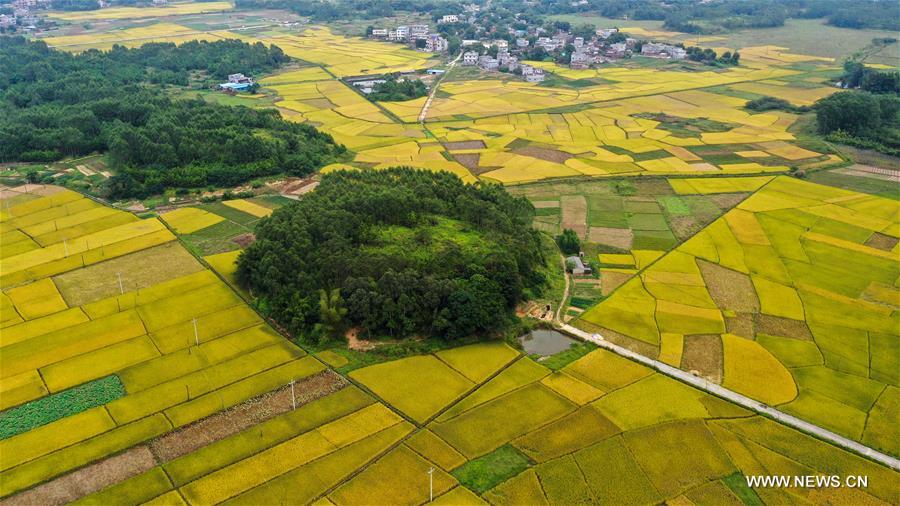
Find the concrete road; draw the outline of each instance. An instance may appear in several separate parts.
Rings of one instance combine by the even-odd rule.
[[[652,368],[666,375],[756,412],[767,416],[786,425],[819,438],[851,452],[861,455],[900,472],[900,460],[801,419],[783,412],[743,395],[664,363],[647,357],[607,341],[599,334],[592,334],[566,324],[561,326],[559,330],[586,341],[592,342],[603,348]]]

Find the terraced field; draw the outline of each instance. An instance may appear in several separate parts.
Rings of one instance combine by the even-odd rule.
[[[897,408],[898,364],[898,297],[900,209],[895,201],[778,176],[720,218],[617,289],[610,297],[581,316],[576,325],[600,331],[606,338],[683,369],[695,372],[715,382],[893,455],[900,453],[897,429],[887,419]]]

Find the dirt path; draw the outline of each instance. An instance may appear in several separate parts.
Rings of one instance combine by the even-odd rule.
[[[561,319],[561,312],[568,298],[570,287],[570,280],[566,270],[566,259],[560,250],[559,254],[565,282],[564,292],[557,309],[554,321],[557,326],[561,326],[564,324]]]
[[[450,62],[447,69],[434,84],[432,90],[423,106],[418,118],[418,123],[423,123],[427,115],[428,110],[439,87],[444,78],[453,68],[463,55],[461,50],[459,54],[454,60]]]

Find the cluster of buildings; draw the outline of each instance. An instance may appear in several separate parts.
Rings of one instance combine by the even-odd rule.
[[[429,25],[425,24],[418,24],[416,25],[408,25],[399,26],[393,29],[381,28],[374,28],[371,32],[370,37],[378,39],[382,39],[394,42],[407,43],[413,46],[417,49],[435,53],[446,52],[449,46],[447,39],[437,34],[429,33]]]
[[[39,20],[35,12],[39,9],[45,9],[49,7],[50,0],[13,0],[9,2],[4,2],[0,0],[0,7],[5,7],[8,14],[0,14],[0,28],[5,31],[14,28],[29,31],[34,31]]]
[[[474,51],[468,51],[463,54],[462,63],[465,66],[477,66],[483,70],[492,71],[496,71],[501,70],[521,75],[528,82],[542,82],[545,77],[544,70],[527,64],[520,63],[518,57],[511,55],[507,49],[499,49],[496,57],[487,54],[482,55]]]
[[[237,73],[228,75],[228,82],[219,84],[217,88],[228,93],[234,93],[240,91],[246,91],[252,87],[254,83],[253,79],[241,73]]]

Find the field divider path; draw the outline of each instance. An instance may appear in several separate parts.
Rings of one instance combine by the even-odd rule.
[[[900,471],[900,460],[816,425],[776,409],[772,407],[726,388],[659,361],[650,358],[605,340],[599,333],[590,333],[566,324],[561,326],[558,330],[583,340],[591,342],[602,348],[651,368],[661,373],[765,416],[769,417],[783,424],[811,435],[886,466],[896,471]]]
[[[430,106],[439,88],[439,87],[446,75],[450,73],[464,53],[460,51],[456,58],[449,63],[448,66],[447,71],[442,74],[437,80],[423,106],[417,120],[420,123],[424,123],[427,116],[428,109]]]

